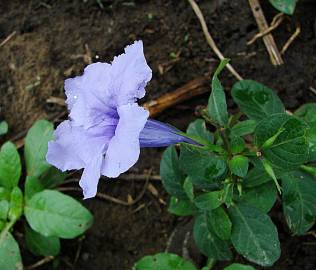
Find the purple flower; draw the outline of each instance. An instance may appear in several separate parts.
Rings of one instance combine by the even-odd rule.
[[[97,191],[97,187],[100,176],[115,177],[126,171],[135,164],[139,157],[141,147],[155,147],[166,146],[179,142],[196,143],[180,134],[178,130],[170,126],[154,120],[148,120],[149,112],[136,103],[137,99],[144,97],[145,93],[145,86],[152,76],[151,70],[147,64],[143,52],[143,45],[141,41],[137,41],[125,48],[125,53],[114,58],[112,64],[102,63],[94,63],[86,67],[83,75],[65,80],[66,102],[70,111],[69,120],[63,121],[57,128],[55,132],[55,140],[48,143],[48,152],[46,158],[48,162],[61,170],[84,169],[79,185],[83,188],[84,198],[94,197]]]

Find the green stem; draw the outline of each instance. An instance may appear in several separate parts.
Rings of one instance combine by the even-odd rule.
[[[223,128],[222,127],[219,131],[221,137],[223,141],[225,150],[226,150],[230,158],[232,155],[230,147],[230,143],[225,129]]]
[[[3,229],[0,234],[0,246],[2,245],[3,241],[4,241],[7,234],[14,224],[15,224],[15,220],[11,220],[13,221],[8,222]]]

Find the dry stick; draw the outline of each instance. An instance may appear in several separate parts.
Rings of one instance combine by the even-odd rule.
[[[293,41],[296,39],[301,32],[301,28],[300,25],[298,25],[295,31],[285,44],[282,49],[281,52],[281,54],[284,54]]]
[[[284,63],[281,56],[273,37],[271,33],[270,33],[263,36],[263,40],[270,57],[270,59],[273,65],[281,65]],[[249,0],[249,3],[258,26],[260,32],[265,32],[268,27],[268,25],[263,13],[261,6],[258,0]]]
[[[54,259],[54,257],[52,256],[48,256],[46,257],[45,257],[37,262],[29,266],[25,267],[25,270],[31,270],[39,267],[47,263],[48,263]]]
[[[222,60],[225,58],[217,46],[215,42],[209,32],[203,15],[199,7],[195,1],[193,0],[188,0],[194,11],[199,20],[202,27],[203,32],[207,41],[207,42],[219,59]],[[239,80],[241,80],[243,79],[233,67],[233,66],[228,63],[226,66],[231,73]]]
[[[110,201],[114,203],[115,203],[126,206],[130,206],[135,204],[140,200],[141,200],[147,189],[149,181],[149,174],[148,177],[141,192],[133,201],[129,202],[124,201],[108,195],[103,193],[97,193],[96,196],[98,198]],[[61,187],[56,190],[58,190],[63,192],[66,191],[73,191],[82,192],[82,190],[81,188],[73,187]]]
[[[10,35],[5,38],[0,44],[0,47],[4,46],[14,35],[15,37],[16,31],[13,31]]]
[[[268,34],[279,26],[284,19],[284,14],[282,13],[278,13],[273,19],[270,25],[265,31],[257,33],[252,39],[247,42],[247,45],[251,45],[252,44],[259,38],[264,36]]]

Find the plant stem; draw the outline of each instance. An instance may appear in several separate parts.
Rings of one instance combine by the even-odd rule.
[[[7,234],[11,228],[15,223],[16,220],[13,220],[11,221],[5,225],[5,226],[1,232],[0,235],[0,246],[2,245],[3,241],[4,241]]]

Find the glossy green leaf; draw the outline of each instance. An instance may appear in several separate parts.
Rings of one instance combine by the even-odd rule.
[[[234,136],[230,136],[231,141],[230,142],[231,153],[233,154],[237,154],[243,152],[245,148],[246,145],[244,139],[240,137]]]
[[[40,120],[35,122],[35,123],[29,130],[25,139],[24,153],[26,162],[27,174],[29,176],[33,176],[38,177],[49,169],[50,165],[46,161],[45,157],[47,152],[48,146],[48,142],[53,139],[53,133],[54,129],[53,124],[45,120]]]
[[[18,244],[15,240],[11,233],[7,233],[4,237],[3,240],[0,244],[0,269],[3,270],[22,270],[23,268],[22,261]]]
[[[190,137],[196,138],[196,141],[200,142],[205,145],[210,144],[212,144],[214,140],[214,138],[211,132],[207,130],[206,126],[205,121],[201,119],[198,119],[191,123],[190,123],[187,130],[187,134],[191,136]]]
[[[11,221],[15,221],[19,219],[22,214],[23,210],[23,194],[20,188],[18,187],[14,187],[10,195],[10,208],[8,214],[8,219]]]
[[[261,121],[257,126],[255,132],[255,144],[259,149],[264,145],[266,145],[265,149],[261,149],[263,155],[269,162],[272,166],[282,170],[288,170],[295,169],[306,161],[308,157],[308,145],[306,137],[306,134],[308,126],[302,121],[292,116],[285,114],[274,114]],[[267,146],[267,142],[273,137],[273,140],[271,144]],[[277,137],[275,138],[276,133]]]
[[[267,173],[264,169],[263,166],[256,166],[254,167],[248,171],[248,173],[244,179],[243,180],[243,184],[247,187],[252,188],[250,187],[255,187],[268,182],[271,181],[272,181],[272,179]]]
[[[146,256],[141,259],[133,265],[133,270],[197,270],[197,268],[190,262],[186,260],[175,254],[169,253],[160,253],[150,256]]]
[[[17,185],[19,181],[19,179],[21,175],[21,163],[20,159],[19,154],[14,144],[10,142],[5,142],[7,143],[3,144],[0,150],[0,186],[2,186],[6,188],[11,189]]]
[[[257,122],[254,120],[247,120],[239,122],[237,124],[232,127],[231,131],[232,135],[237,136],[244,136],[253,133],[255,129]]]
[[[192,182],[190,178],[191,177],[186,177],[185,182],[184,180],[183,188],[186,194],[190,201],[193,201],[194,199],[194,187]]]
[[[36,255],[49,256],[55,256],[59,254],[60,248],[60,241],[58,237],[52,236],[48,237],[41,234],[35,231],[28,227],[26,227],[25,234],[25,238],[27,247],[32,253]]]
[[[209,227],[210,225],[210,230],[214,232],[220,239],[225,240],[229,240],[231,236],[232,223],[231,222],[229,217],[225,211],[222,207],[218,207],[218,208],[212,210],[207,213],[207,223]]]
[[[193,230],[193,234],[196,244],[202,253],[208,257],[217,260],[229,260],[233,257],[229,247],[229,242],[221,240],[210,228],[207,223],[207,214],[201,214],[196,217]]]
[[[269,0],[272,5],[279,11],[286,14],[291,15],[293,14],[295,10],[296,4],[298,0]]]
[[[305,233],[314,225],[316,217],[316,181],[315,177],[309,174],[299,170],[298,171],[290,172],[282,176],[282,184],[283,192],[282,197],[283,211],[288,225],[292,232],[300,235]]]
[[[294,115],[302,119],[308,123],[311,123],[316,121],[316,103],[308,103],[303,105],[294,112]]]
[[[229,166],[232,173],[240,177],[245,177],[248,171],[249,163],[248,158],[244,156],[239,155],[235,155],[229,162]]]
[[[170,204],[169,202],[168,210],[169,212],[178,216],[186,216],[193,215],[196,211],[197,210],[193,203],[188,199],[179,199],[175,197],[172,196],[170,199]]]
[[[247,265],[236,263],[234,263],[224,268],[223,270],[256,270],[255,268],[249,265]]]
[[[194,203],[196,207],[202,210],[208,211],[219,207],[223,202],[222,199],[222,191],[214,191],[206,193],[205,193],[196,197],[194,200]]]
[[[225,204],[229,207],[233,204],[234,193],[235,185],[234,183],[225,183],[223,190],[223,194],[222,199]]]
[[[228,59],[223,59],[225,60],[222,60],[214,75],[212,79],[212,84],[211,82],[212,90],[211,95],[210,95],[207,108],[209,115],[213,121],[214,121],[221,126],[227,126],[228,122],[228,116],[226,100],[225,93],[223,88],[218,78],[218,76],[221,71],[229,61]]]
[[[183,171],[190,176],[190,178],[193,184],[200,188],[207,189],[213,189],[218,187],[218,181],[222,179],[226,176],[227,171],[227,167],[225,162],[222,158],[215,155],[209,151],[199,148],[187,145],[181,145],[180,158],[180,164]]]
[[[263,184],[250,189],[245,189],[240,199],[240,201],[247,204],[248,205],[253,206],[261,210],[266,213],[270,211],[270,210],[273,206],[274,205],[277,198],[277,191],[275,186],[273,182],[269,182],[264,184]]]
[[[0,187],[0,200],[5,200],[9,201],[10,199],[10,190],[7,189],[3,187]]]
[[[0,200],[0,220],[5,221],[7,220],[9,210],[9,206],[10,206],[8,201],[6,200]]]
[[[232,97],[239,107],[241,111],[247,115],[251,119],[259,121],[263,119],[272,114],[279,113],[285,113],[285,109],[281,101],[274,91],[260,83],[250,80],[243,80],[234,84],[232,91]]]
[[[183,188],[183,184],[185,179],[185,175],[183,173],[180,168],[179,159],[176,150],[173,146],[171,146],[167,148],[163,154],[160,165],[160,173],[162,181],[162,183],[164,187],[169,194],[178,198],[182,198],[186,199],[188,197],[187,196]]]
[[[90,212],[74,199],[57,191],[49,190],[44,190],[34,195],[31,199],[27,201],[24,210],[26,218],[32,229],[46,236],[55,236],[68,239],[73,238],[85,232],[92,224],[92,216]]]
[[[45,189],[43,185],[40,180],[36,177],[32,176],[27,176],[25,182],[25,194],[26,200],[31,199],[32,196],[39,192],[44,190]]]
[[[1,121],[0,124],[0,136],[5,135],[8,131],[8,123],[5,121]]]
[[[237,251],[248,260],[256,263],[262,266],[271,266],[280,257],[280,243],[279,243],[277,230],[269,216],[258,209],[244,204],[236,204],[228,209],[233,226],[231,239],[234,246]]]

